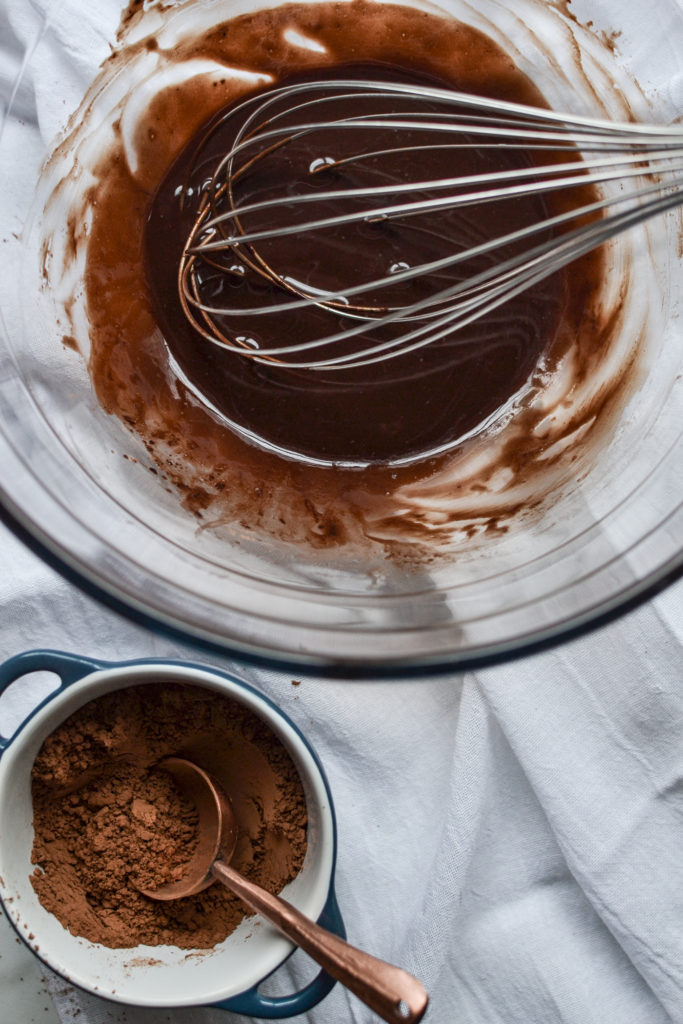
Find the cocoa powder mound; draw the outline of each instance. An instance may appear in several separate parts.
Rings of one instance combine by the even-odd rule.
[[[210,948],[230,934],[244,917],[245,909],[237,897],[218,884],[182,901],[156,902],[139,892],[179,878],[197,843],[197,814],[159,763],[167,755],[186,756],[215,776],[230,796],[238,827],[238,841],[231,863],[240,873],[275,893],[298,874],[306,851],[306,806],[301,780],[286,749],[267,725],[246,708],[215,691],[172,683],[149,683],[111,692],[80,708],[45,740],[32,769],[34,832],[32,884],[42,905],[73,934],[112,948],[167,944],[185,948]]]

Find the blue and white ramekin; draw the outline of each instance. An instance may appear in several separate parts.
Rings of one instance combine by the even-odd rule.
[[[214,1005],[246,1015],[277,1019],[303,1013],[321,1001],[335,982],[322,971],[301,990],[286,997],[267,997],[258,988],[288,957],[294,946],[264,921],[254,928],[252,919],[244,921],[223,943],[190,957],[189,950],[163,946],[111,949],[70,934],[38,901],[30,882],[33,833],[30,783],[32,764],[45,738],[79,707],[109,691],[146,683],[175,682],[205,688],[235,700],[264,720],[287,748],[303,782],[308,812],[308,847],[300,874],[282,891],[285,897],[305,914],[343,937],[344,928],[335,898],[336,824],[331,794],[322,766],[306,738],[278,707],[243,681],[219,670],[185,662],[154,660],[108,663],[61,652],[45,650],[22,653],[0,665],[0,694],[12,682],[34,671],[49,671],[59,676],[60,686],[29,715],[10,739],[0,736],[0,900],[18,934],[50,968],[77,986],[111,1000],[136,1006],[167,1007]]]

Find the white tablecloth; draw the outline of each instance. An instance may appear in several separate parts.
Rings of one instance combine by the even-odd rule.
[[[620,621],[551,652],[467,676],[407,682],[351,683],[304,677],[294,688],[291,673],[265,672],[206,654],[201,660],[233,670],[269,694],[309,736],[328,772],[339,821],[338,896],[351,941],[418,974],[432,995],[429,1024],[662,1024],[683,1018],[683,588],[681,583]],[[35,647],[55,647],[109,659],[150,656],[198,659],[197,650],[154,635],[103,607],[66,582],[2,528],[0,532],[0,657]],[[61,1020],[81,1024],[219,1024],[231,1016],[215,1010],[145,1011],[121,1008],[75,992],[58,980],[51,987]],[[307,1019],[312,1024],[370,1023],[375,1017],[339,986]],[[0,702],[0,721],[7,732],[45,690],[40,677],[31,685],[17,685]],[[278,991],[286,991],[313,972],[299,953],[279,972]]]

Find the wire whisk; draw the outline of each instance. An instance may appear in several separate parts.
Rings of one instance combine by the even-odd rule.
[[[195,216],[179,266],[178,294],[188,320],[205,341],[258,363],[316,371],[352,369],[400,357],[437,343],[457,344],[458,332],[627,229],[683,203],[683,127],[602,121],[412,83],[344,79],[293,82],[251,97],[224,114],[209,130],[194,164],[205,171]],[[277,331],[259,336],[269,317],[301,318],[305,311],[316,311],[315,330],[292,342],[278,344]],[[514,220],[522,201],[535,213],[521,224]],[[230,148],[221,151],[219,140],[233,122]],[[384,245],[388,254],[385,267],[376,252]],[[420,170],[437,166],[436,177]]]

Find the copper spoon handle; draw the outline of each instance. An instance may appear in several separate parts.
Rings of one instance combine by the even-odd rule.
[[[259,913],[287,937],[306,952],[329,973],[357,996],[389,1024],[418,1024],[428,1005],[428,995],[419,981],[407,972],[355,948],[306,917],[284,899],[273,895],[247,880],[223,861],[217,860],[212,864],[211,874],[235,893],[253,910]]]

